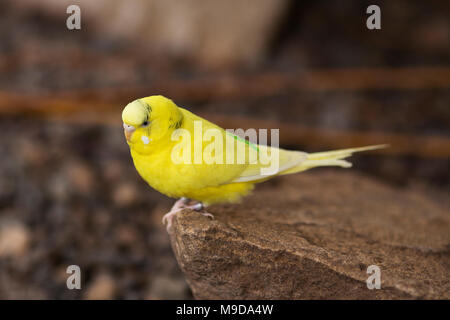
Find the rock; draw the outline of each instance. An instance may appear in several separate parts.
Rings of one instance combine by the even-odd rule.
[[[195,297],[199,299],[434,299],[450,299],[450,219],[447,206],[435,202],[421,193],[393,188],[354,172],[335,171],[319,171],[283,177],[259,186],[255,192],[240,204],[218,205],[212,206],[207,210],[215,215],[215,220],[211,220],[193,211],[186,210],[177,216],[170,236],[173,249]],[[366,281],[370,275],[366,269],[372,265],[379,266],[381,273],[381,289],[368,290]]]
[[[72,161],[66,166],[65,171],[66,169],[67,178],[70,182],[70,185],[77,191],[82,194],[86,194],[90,193],[93,189],[95,181],[95,177],[92,168],[87,164],[83,162],[79,161]]]
[[[18,148],[20,155],[21,159],[27,164],[36,167],[43,166],[48,160],[48,154],[45,147],[36,139],[34,140],[23,139],[18,141]]]
[[[129,225],[125,225],[123,224],[119,226],[118,226],[116,231],[115,234],[115,239],[116,237],[118,243],[122,245],[128,246],[132,246],[135,243],[139,241],[138,239],[138,235],[133,227]]]
[[[108,183],[117,183],[118,180],[123,177],[124,168],[124,164],[119,161],[115,160],[112,160],[105,163],[102,163],[103,174]]]
[[[188,289],[184,280],[178,277],[168,276],[160,275],[162,276],[155,277],[151,284],[146,298],[150,300],[154,300],[171,299],[171,300],[178,299],[182,299],[185,297],[185,293]]]
[[[139,192],[135,184],[126,182],[124,183],[118,183],[118,184],[114,190],[113,193],[112,197],[114,202],[117,206],[122,208],[123,207],[129,206],[137,202]]]
[[[27,250],[29,245],[30,239],[29,231],[27,229],[21,222],[17,221],[11,221],[8,220],[4,221],[0,221],[0,258],[7,257],[17,257],[22,256]]]
[[[101,273],[95,277],[93,281],[89,286],[84,299],[91,300],[107,300],[114,299],[117,291],[117,288],[115,280],[112,276],[106,273]]]

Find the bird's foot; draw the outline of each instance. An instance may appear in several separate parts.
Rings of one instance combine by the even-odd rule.
[[[183,210],[184,209],[191,209],[198,212],[203,215],[212,219],[214,219],[214,217],[211,213],[205,212],[200,212],[204,209],[204,205],[200,202],[196,202],[195,204],[189,205],[188,204],[190,200],[186,198],[180,198],[180,199],[176,201],[176,202],[172,208],[168,213],[164,215],[162,219],[162,223],[166,225],[167,231],[170,232],[173,222],[173,220],[177,213]]]
[[[175,202],[175,203],[171,209],[169,213],[176,210],[182,209],[187,207],[190,201],[190,199],[183,197],[179,199]]]

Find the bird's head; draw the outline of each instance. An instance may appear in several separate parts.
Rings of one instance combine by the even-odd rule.
[[[122,117],[125,136],[127,141],[131,148],[140,153],[148,153],[159,143],[165,139],[169,139],[173,131],[181,126],[183,120],[183,116],[181,112],[173,101],[160,95],[156,95],[135,100],[127,105],[122,112]]]

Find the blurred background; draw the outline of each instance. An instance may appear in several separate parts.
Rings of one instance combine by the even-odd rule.
[[[280,128],[280,142],[283,147],[314,151],[389,142],[392,148],[356,156],[354,170],[400,188],[417,188],[439,202],[448,203],[449,184],[450,127],[450,2],[431,0],[360,1],[232,0],[67,1],[61,0],[2,0],[0,6],[0,151],[0,299],[53,299],[176,299],[192,297],[174,258],[161,218],[174,201],[150,189],[135,171],[122,133],[121,110],[129,101],[153,94],[165,94],[178,104],[227,128]],[[68,290],[66,268],[72,264],[79,265],[82,271],[82,290]],[[81,13],[81,30],[66,29],[67,7],[72,4],[80,5]],[[381,30],[368,30],[366,8],[373,3],[381,7]]]

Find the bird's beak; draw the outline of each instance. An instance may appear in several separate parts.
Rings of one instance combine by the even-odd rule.
[[[125,123],[123,123],[124,131],[125,136],[127,141],[130,141],[132,135],[135,130],[135,127],[131,125],[129,125]]]

